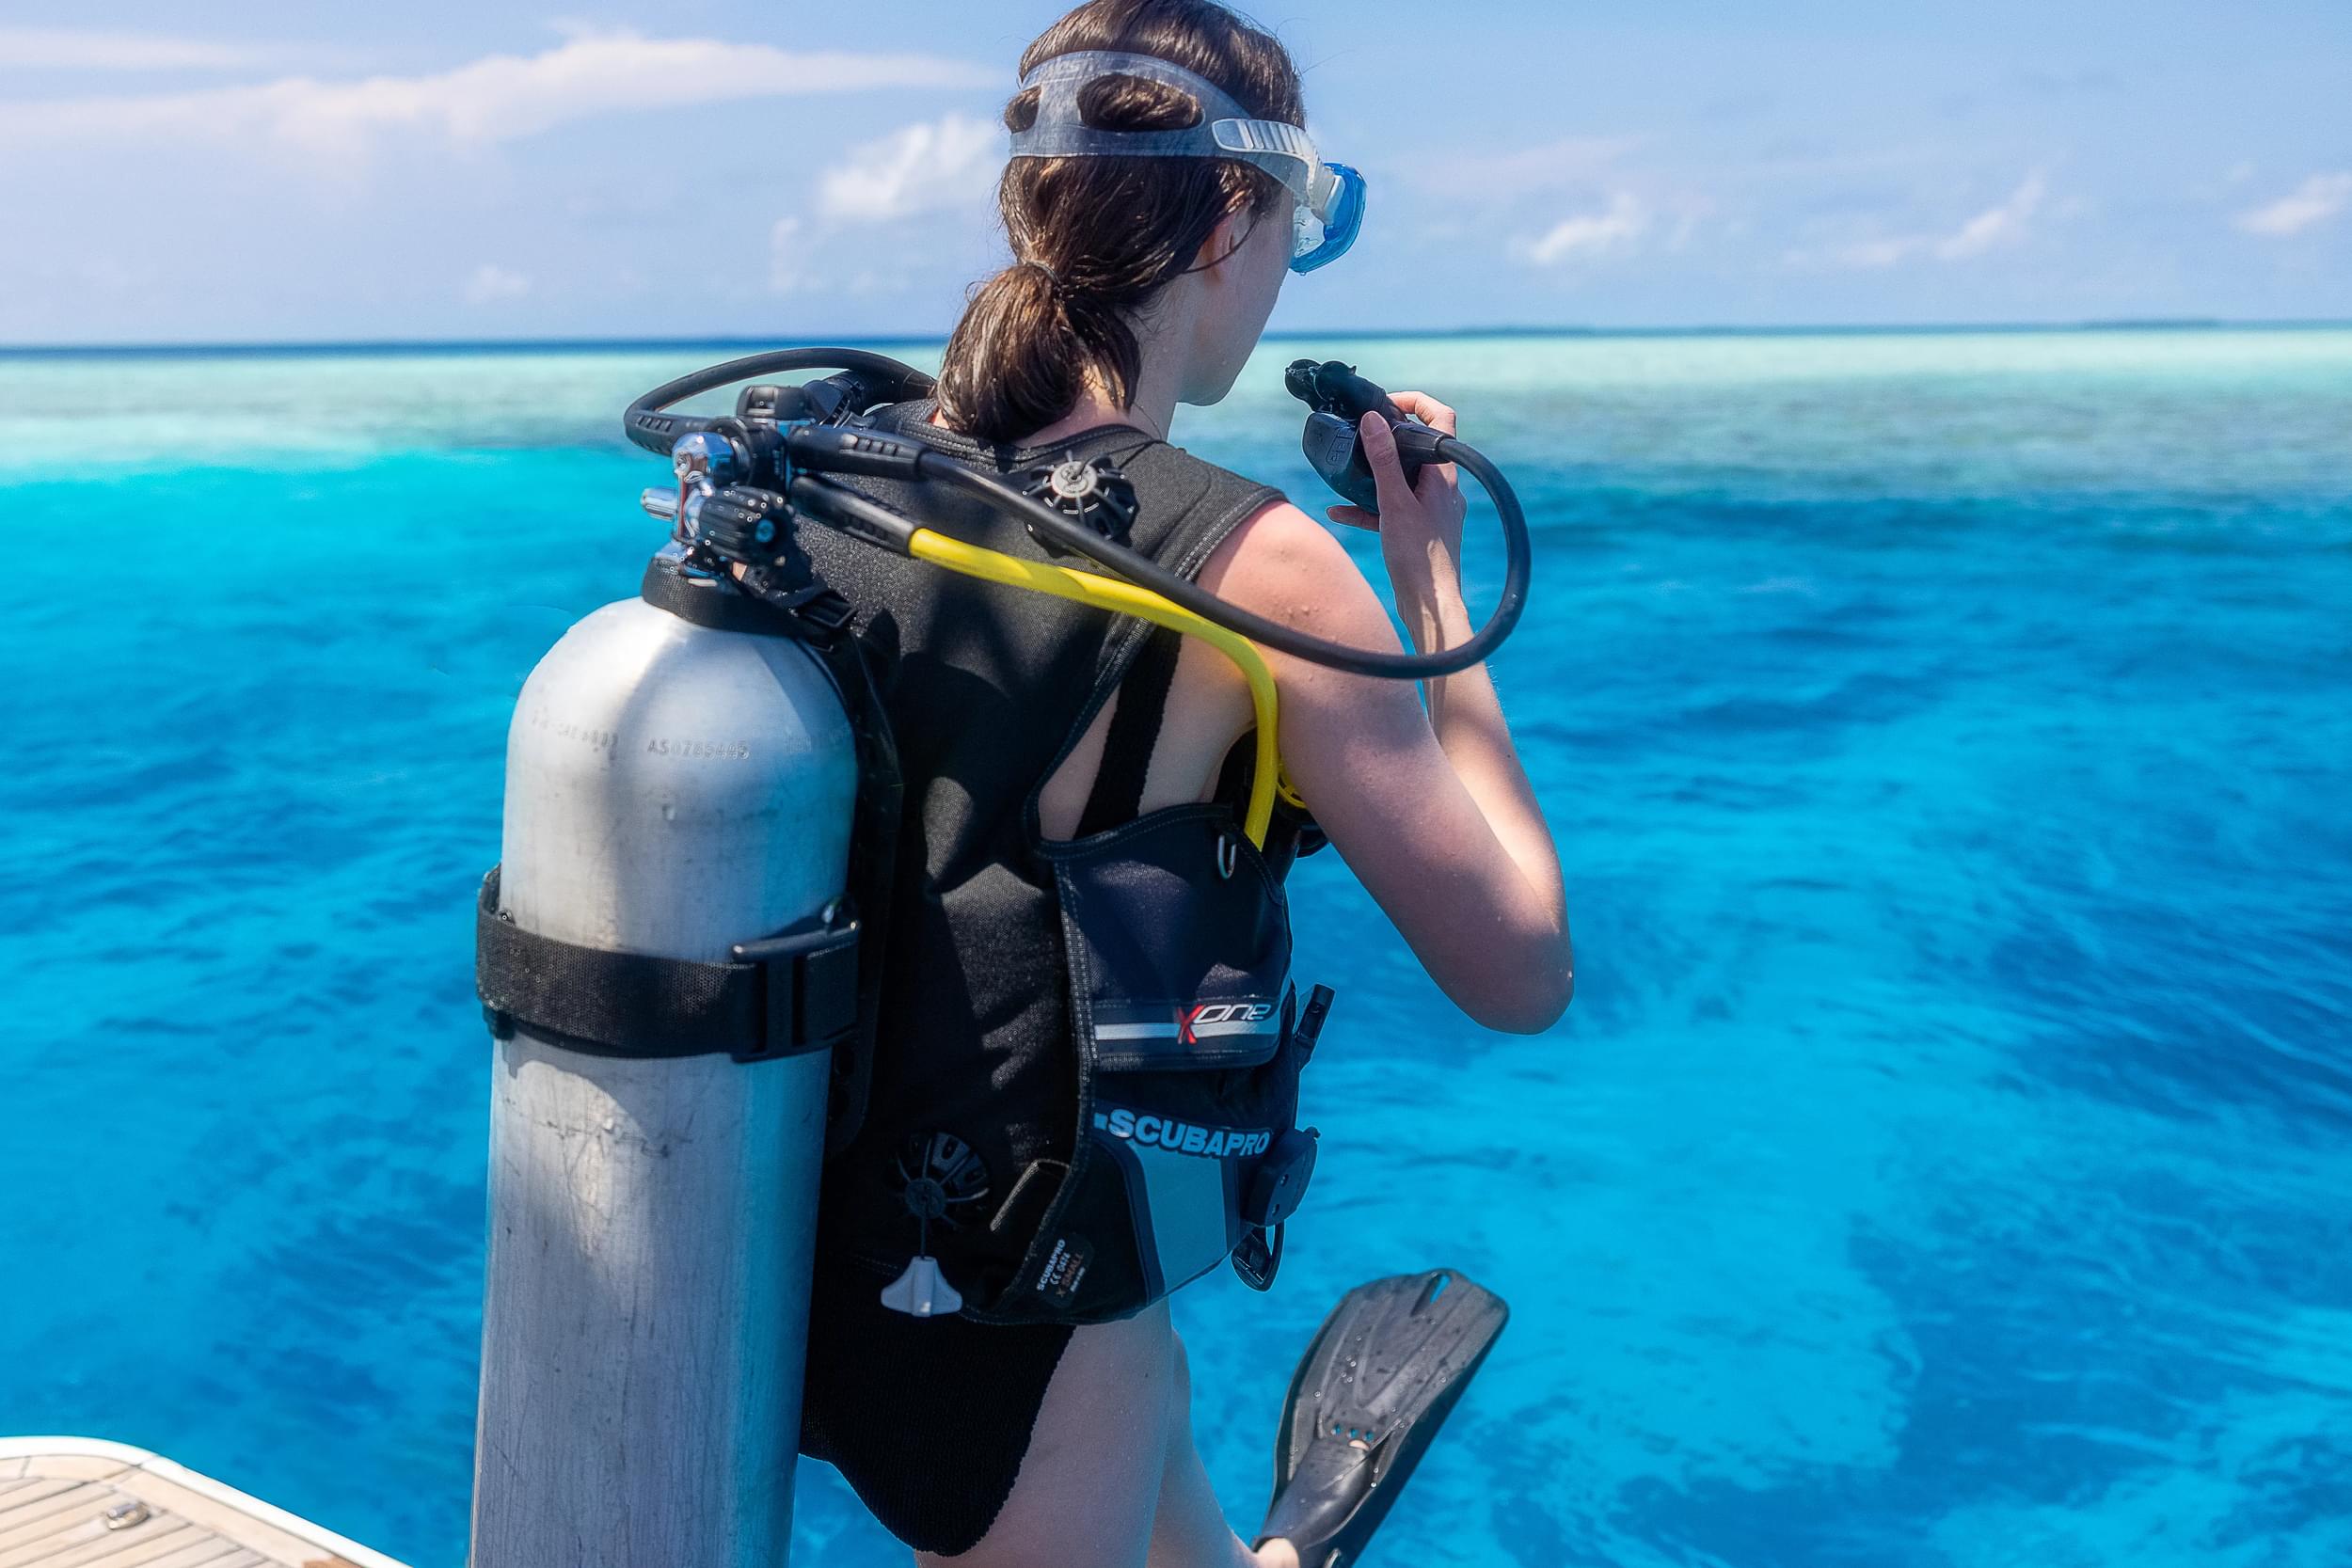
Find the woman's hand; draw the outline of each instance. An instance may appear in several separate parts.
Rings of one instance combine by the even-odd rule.
[[[1454,464],[1425,464],[1415,484],[1406,484],[1388,421],[1376,413],[1366,413],[1359,424],[1359,438],[1376,483],[1378,514],[1352,505],[1332,506],[1326,514],[1335,522],[1379,532],[1386,567],[1402,609],[1439,609],[1460,600],[1460,546],[1466,508]],[[1423,393],[1404,390],[1391,395],[1399,409],[1446,436],[1456,434],[1456,411]]]

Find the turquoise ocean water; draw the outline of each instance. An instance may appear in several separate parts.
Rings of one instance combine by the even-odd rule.
[[[1581,990],[1567,1022],[1534,1040],[1487,1036],[1453,1015],[1332,856],[1299,872],[1299,970],[1342,993],[1306,1093],[1327,1153],[1271,1297],[1219,1280],[1181,1296],[1205,1454],[1237,1523],[1256,1520],[1281,1380],[1332,1295],[1367,1275],[1453,1263],[1509,1296],[1515,1323],[1385,1535],[1375,1563],[2318,1568],[2352,1554],[2352,330],[1790,337],[1462,339],[1269,344],[1228,404],[1182,416],[1184,443],[1318,503],[1278,371],[1295,353],[1340,352],[1384,383],[1438,393],[1518,482],[1538,531],[1534,605],[1497,673],[1570,868]],[[629,589],[658,533],[631,501],[661,470],[613,436],[627,396],[721,353],[0,358],[0,1432],[85,1432],[155,1448],[426,1568],[463,1560],[479,1312],[486,1045],[470,992],[470,895],[497,849],[503,726],[522,676],[570,620]],[[843,1568],[893,1556],[830,1471],[802,1467],[796,1564]]]

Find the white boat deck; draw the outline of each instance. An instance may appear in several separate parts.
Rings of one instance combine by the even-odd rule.
[[[143,1449],[83,1437],[0,1438],[0,1568],[403,1568],[391,1560]]]

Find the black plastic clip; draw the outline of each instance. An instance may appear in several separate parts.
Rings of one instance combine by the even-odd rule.
[[[846,918],[813,930],[787,933],[732,946],[731,955],[737,963],[759,965],[764,974],[764,1027],[757,1051],[731,1053],[738,1062],[752,1062],[836,1046],[855,1034],[858,1022],[858,943],[861,927],[856,918]]]
[[[801,622],[815,634],[814,641],[828,644],[852,624],[855,612],[851,602],[838,592],[826,587],[798,608],[796,613]]]
[[[1239,1213],[1248,1229],[1232,1255],[1232,1264],[1241,1280],[1261,1291],[1270,1289],[1279,1266],[1287,1222],[1303,1198],[1312,1176],[1320,1146],[1317,1129],[1293,1129],[1278,1138],[1252,1176]]]
[[[1336,994],[1328,986],[1317,984],[1311,988],[1310,998],[1294,1030],[1301,1066],[1311,1059]]]
[[[1269,1230],[1249,1230],[1232,1256],[1232,1265],[1238,1277],[1253,1290],[1263,1292],[1270,1290],[1278,1274],[1284,1248],[1287,1226],[1278,1226]]]
[[[855,609],[845,595],[820,583],[809,582],[796,588],[778,586],[776,579],[780,574],[770,568],[750,573],[742,585],[755,601],[790,618],[790,634],[800,641],[829,650],[854,623]]]

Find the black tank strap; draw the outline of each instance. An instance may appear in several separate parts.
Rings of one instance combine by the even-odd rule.
[[[1124,824],[1139,815],[1149,768],[1181,652],[1180,633],[1157,627],[1148,637],[1120,682],[1101,763],[1076,831],[1080,838]]]
[[[712,963],[584,947],[521,929],[500,909],[500,869],[494,866],[482,883],[477,911],[477,988],[495,1037],[510,1037],[518,1025],[569,1049],[592,1054],[646,1059],[724,1053],[747,1062],[838,1048],[854,1040],[858,1022],[858,923],[815,923],[735,948],[735,961]]]

